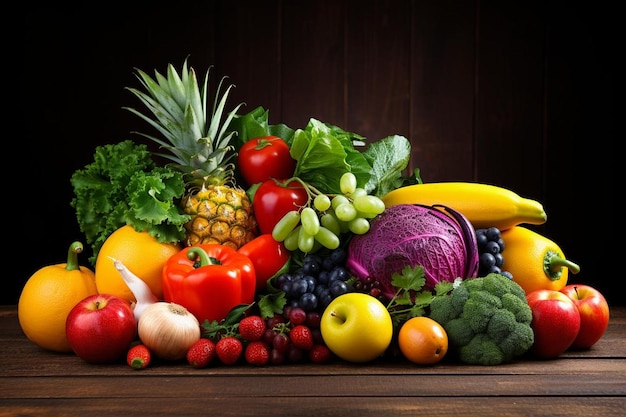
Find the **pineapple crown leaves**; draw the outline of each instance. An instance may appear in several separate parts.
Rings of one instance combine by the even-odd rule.
[[[223,122],[222,118],[228,96],[234,85],[231,84],[224,89],[225,77],[220,80],[211,111],[210,120],[207,127],[207,106],[208,84],[212,67],[206,72],[202,91],[200,91],[194,68],[188,67],[185,59],[180,75],[172,64],[168,65],[167,78],[155,70],[155,79],[138,69],[136,75],[148,94],[133,88],[126,88],[137,96],[156,119],[129,107],[125,108],[148,123],[164,136],[165,140],[139,132],[135,132],[153,141],[170,154],[156,154],[173,162],[175,168],[189,176],[185,181],[192,182],[195,178],[199,184],[211,176],[221,179],[230,179],[235,166],[231,161],[234,156],[234,148],[230,143],[235,131],[227,132],[228,127],[243,103],[239,104],[227,114]]]

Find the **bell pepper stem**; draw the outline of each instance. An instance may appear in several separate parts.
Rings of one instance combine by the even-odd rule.
[[[195,267],[200,267],[210,265],[218,265],[222,263],[218,260],[209,256],[205,250],[199,247],[191,247],[187,254],[188,259],[193,260],[199,259],[198,266]]]
[[[549,269],[551,272],[555,272],[559,271],[562,267],[568,268],[573,274],[577,274],[580,270],[580,266],[575,263],[563,258],[559,256],[552,256],[549,260]]]
[[[74,241],[70,246],[68,252],[67,261],[65,269],[69,271],[78,270],[80,269],[80,265],[78,261],[78,254],[83,251],[83,244],[79,241]]]

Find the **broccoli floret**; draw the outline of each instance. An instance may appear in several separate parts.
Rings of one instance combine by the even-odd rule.
[[[526,296],[524,295],[520,296],[512,293],[508,293],[503,295],[501,299],[502,301],[502,307],[508,311],[514,314],[516,321],[520,323],[530,323],[532,319],[532,312],[527,303]]]
[[[501,309],[502,304],[499,298],[485,291],[479,290],[474,290],[465,304],[463,310],[462,314],[465,320],[476,334],[485,333],[490,322],[493,316],[497,310]]]
[[[471,364],[490,365],[497,365],[503,363],[503,355],[497,344],[484,333],[476,335],[467,345],[459,346],[458,351],[459,359],[463,362]]]
[[[448,295],[436,297],[431,304],[429,316],[443,326],[448,335],[450,351],[456,353],[461,361],[469,364],[488,365],[496,365],[508,362],[529,350],[534,342],[534,335],[531,327],[532,313],[523,290],[517,283],[500,274],[493,273],[483,277],[466,279]]]
[[[465,320],[461,318],[456,318],[447,322],[447,328],[450,329],[445,331],[449,334],[454,335],[448,337],[453,343],[454,345],[463,346],[469,344],[476,334],[469,325],[468,326]]]

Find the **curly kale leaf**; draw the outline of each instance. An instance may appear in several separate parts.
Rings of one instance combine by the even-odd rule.
[[[90,261],[94,266],[100,248],[111,233],[125,225],[131,225],[137,230],[146,230],[161,242],[173,243],[182,240],[184,235],[184,223],[190,218],[180,212],[178,203],[184,192],[184,184],[181,173],[167,167],[161,168],[156,166],[146,145],[137,144],[129,139],[118,143],[103,145],[96,148],[92,162],[73,173],[70,181],[74,191],[74,197],[70,203],[75,210],[78,224],[92,250]]]

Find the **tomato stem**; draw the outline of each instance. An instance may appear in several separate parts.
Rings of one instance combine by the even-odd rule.
[[[259,139],[254,149],[258,151],[263,149],[268,146],[270,146],[272,145],[271,141],[270,141],[266,139]]]

